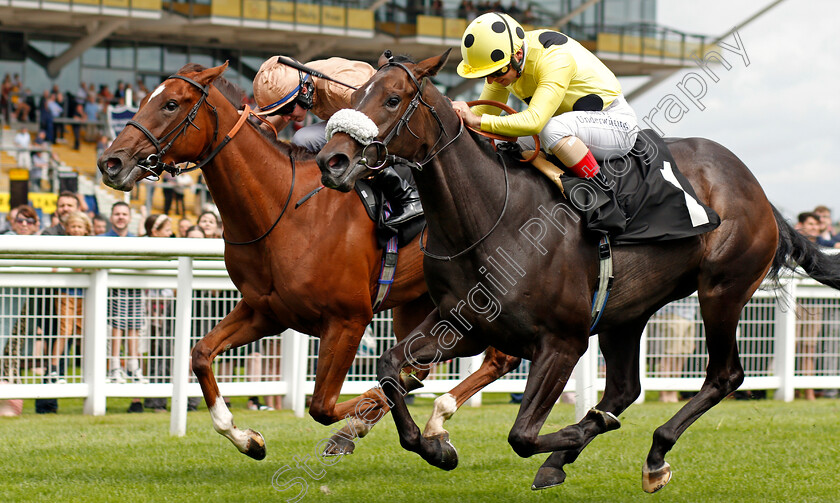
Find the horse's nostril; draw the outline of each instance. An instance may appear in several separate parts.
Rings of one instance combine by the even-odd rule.
[[[341,170],[345,169],[349,164],[349,160],[346,155],[340,154],[336,154],[329,159],[328,164],[329,168],[334,171]]]
[[[104,165],[105,169],[108,173],[116,173],[120,170],[121,164],[120,160],[116,158],[110,158],[105,161]]]

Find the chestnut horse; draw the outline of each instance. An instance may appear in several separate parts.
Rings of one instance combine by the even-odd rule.
[[[326,454],[346,454],[354,450],[353,433],[363,437],[389,407],[381,393],[373,389],[354,399],[337,404],[340,389],[354,359],[362,334],[374,315],[372,297],[377,283],[383,251],[375,244],[374,227],[358,197],[325,190],[296,209],[289,207],[319,185],[320,174],[312,154],[276,140],[273,129],[267,134],[236,110],[245,97],[242,91],[220,77],[228,63],[211,69],[189,64],[162,84],[143,101],[135,117],[97,161],[105,183],[118,190],[130,191],[139,180],[165,169],[174,171],[173,164],[198,160],[209,190],[219,210],[225,232],[225,262],[230,277],[243,296],[233,310],[195,345],[192,351],[192,367],[200,383],[215,429],[232,441],[240,451],[258,460],[265,457],[264,439],[257,431],[237,429],[220,393],[210,364],[218,354],[290,328],[321,338],[314,391],[309,412],[316,421],[328,425],[347,418],[348,422],[327,446]],[[393,288],[379,311],[393,308],[394,331],[399,341],[433,309],[423,279],[421,255],[416,239],[400,251]],[[490,350],[482,367],[452,391],[457,407],[483,386],[518,366],[520,360]],[[414,389],[421,384],[406,373],[401,383]],[[419,371],[415,377],[423,378],[429,371]]]
[[[598,283],[598,240],[584,229],[557,189],[532,168],[496,154],[484,139],[467,134],[448,100],[434,86],[422,84],[444,65],[449,52],[415,63],[381,57],[379,71],[353,97],[357,130],[379,132],[358,141],[339,129],[317,157],[324,185],[348,192],[357,178],[371,174],[368,162],[401,157],[415,164],[414,174],[426,214],[428,228],[424,266],[429,291],[437,307],[405,340],[386,352],[378,361],[379,382],[393,381],[407,363],[418,365],[479,353],[489,346],[533,361],[522,403],[508,440],[519,456],[551,453],[536,475],[532,489],[544,489],[564,482],[564,465],[573,462],[594,436],[620,427],[617,417],[640,395],[639,339],[649,317],[664,305],[697,290],[709,352],[706,379],[699,393],[665,424],[656,429],[643,470],[643,489],[652,493],[669,482],[671,471],[664,457],[687,427],[741,384],[744,376],[736,344],[736,330],[741,310],[769,272],[777,281],[780,268],[801,265],[811,277],[832,287],[840,288],[840,257],[825,255],[793,229],[775,210],[746,166],[726,148],[706,139],[667,140],[674,158],[702,201],[716,211],[723,221],[716,230],[697,236],[672,241],[617,247],[613,250],[615,281],[597,331],[606,366],[606,386],[602,399],[581,421],[553,433],[539,433],[589,341],[593,293]],[[404,404],[401,391],[391,386],[385,388],[403,448],[416,452],[434,466],[449,470],[457,466],[457,454],[444,430],[421,433]]]

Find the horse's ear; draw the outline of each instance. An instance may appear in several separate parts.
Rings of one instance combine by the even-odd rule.
[[[436,75],[440,69],[444,66],[452,49],[450,47],[441,55],[423,60],[418,63],[415,68],[415,75],[419,81],[423,77]]]
[[[209,68],[197,74],[194,78],[195,81],[202,85],[208,85],[218,78],[227,69],[228,65],[228,61],[225,61],[222,65],[216,66],[218,67]]]
[[[393,55],[391,51],[386,49],[380,57],[377,63],[377,67],[381,67],[389,62],[393,59]]]

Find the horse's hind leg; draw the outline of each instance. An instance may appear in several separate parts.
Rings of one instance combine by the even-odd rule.
[[[434,401],[434,409],[430,418],[426,425],[423,436],[428,438],[448,435],[442,424],[451,417],[469,398],[489,384],[518,367],[521,362],[521,358],[509,356],[491,347],[485,353],[485,357],[479,369],[471,374],[448,393],[440,396]]]
[[[255,311],[243,301],[240,301],[230,313],[195,345],[192,351],[192,367],[201,387],[212,418],[214,429],[232,442],[239,451],[257,460],[262,460],[266,456],[264,439],[260,433],[250,429],[244,431],[237,428],[233,422],[233,416],[222,399],[211,365],[214,358],[220,353],[255,341],[267,335],[281,332],[285,329],[270,322],[263,316]]]
[[[638,396],[641,390],[639,375],[639,342],[645,322],[638,322],[615,331],[599,334],[600,347],[606,363],[606,387],[601,401],[576,424],[565,427],[558,433],[571,438],[575,437],[580,438],[580,444],[552,453],[541,467],[534,482],[534,488],[538,489],[562,483],[565,479],[564,466],[575,461],[584,448],[598,435],[619,428],[620,424],[617,418]]]
[[[737,348],[736,332],[741,310],[759,285],[763,274],[759,274],[759,279],[747,288],[740,288],[742,294],[737,297],[732,294],[734,287],[725,288],[721,285],[707,286],[701,285],[698,291],[698,295],[705,328],[709,357],[705,380],[699,392],[678,411],[676,415],[654,432],[652,445],[643,468],[643,489],[647,492],[654,492],[662,488],[669,482],[671,475],[670,465],[664,460],[664,456],[674,445],[683,432],[702,415],[739,387],[743,381],[744,375]]]

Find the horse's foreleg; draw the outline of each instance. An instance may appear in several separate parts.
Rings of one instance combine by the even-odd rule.
[[[266,335],[283,332],[284,328],[269,323],[261,314],[257,313],[241,300],[230,313],[195,345],[192,351],[192,368],[199,382],[213,422],[214,429],[232,442],[239,451],[259,461],[265,457],[265,442],[261,434],[251,429],[241,430],[233,424],[233,416],[221,396],[211,365],[216,356],[223,352],[255,341]]]
[[[427,462],[442,469],[451,470],[457,466],[457,453],[446,435],[427,438],[422,436],[419,428],[412,418],[405,403],[404,397],[408,392],[401,383],[400,371],[409,364],[417,368],[429,368],[432,364],[458,357],[475,355],[487,348],[485,343],[457,335],[451,325],[441,319],[436,308],[406,339],[387,351],[380,357],[377,369],[377,377],[380,386],[391,406],[392,413],[400,438],[400,442],[404,449],[420,454]]]
[[[559,435],[569,438],[579,438],[579,444],[552,453],[541,466],[554,475],[553,484],[562,483],[565,478],[564,466],[575,461],[585,447],[598,435],[619,428],[620,424],[617,418],[638,396],[641,390],[639,375],[639,339],[644,326],[644,322],[624,326],[620,331],[599,334],[600,346],[605,359],[606,369],[606,387],[601,401],[577,423],[566,427],[559,431]]]
[[[521,362],[521,358],[509,356],[491,347],[485,353],[485,357],[482,364],[478,370],[470,375],[448,393],[440,396],[434,402],[434,409],[423,433],[424,437],[434,437],[449,434],[442,426],[469,398],[489,384],[518,367]]]
[[[581,431],[565,429],[549,434],[539,435],[540,430],[557,400],[563,391],[576,364],[587,348],[587,338],[585,334],[578,337],[567,337],[543,336],[543,340],[539,342],[540,350],[535,353],[529,373],[523,398],[516,420],[509,434],[508,441],[516,453],[522,457],[529,457],[538,453],[577,448],[584,444]],[[565,478],[565,474],[556,468],[543,466],[538,472],[531,489],[541,489],[560,484]]]

